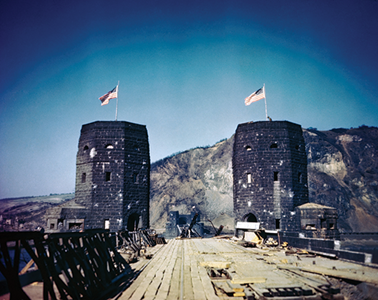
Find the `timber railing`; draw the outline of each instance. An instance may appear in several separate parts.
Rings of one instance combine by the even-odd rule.
[[[118,234],[113,235],[108,230],[100,230],[87,230],[83,232],[74,232],[45,234],[40,232],[0,232],[0,270],[7,281],[11,300],[15,299],[19,300],[30,299],[27,294],[23,291],[19,275],[21,253],[26,250],[37,266],[43,281],[43,299],[107,299],[115,296],[128,286],[128,278],[132,277],[133,273],[130,266],[116,249],[125,242],[117,239]]]

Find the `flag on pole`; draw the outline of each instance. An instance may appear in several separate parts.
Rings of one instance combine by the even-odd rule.
[[[98,99],[102,100],[100,101],[102,102],[101,106],[108,104],[110,99],[113,99],[118,97],[118,84],[116,87]]]
[[[250,105],[252,103],[265,98],[265,86],[263,86],[263,87],[259,89],[246,98],[245,99],[245,105]]]

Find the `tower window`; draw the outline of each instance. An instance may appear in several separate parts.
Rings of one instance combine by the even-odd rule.
[[[138,183],[138,175],[139,174],[135,173],[133,175],[133,181],[134,183]]]
[[[107,149],[114,149],[114,146],[112,144],[108,144],[104,147]]]
[[[247,146],[245,147],[246,151],[251,151],[251,146]]]
[[[302,173],[300,172],[298,172],[298,182],[301,183],[302,183],[303,177]]]
[[[277,143],[274,143],[270,145],[270,148],[278,148],[278,147]]]
[[[247,183],[251,183],[252,181],[251,173],[247,173]]]
[[[86,182],[86,173],[82,173],[81,182],[84,183]]]
[[[84,152],[86,152],[89,148],[86,144],[83,149]]]
[[[276,223],[276,229],[280,229],[280,219],[275,219]]]
[[[106,172],[105,175],[105,181],[109,182],[111,179],[111,172]]]
[[[274,181],[279,181],[279,172],[274,172]]]
[[[110,220],[109,219],[105,219],[104,222],[104,229],[110,229]]]

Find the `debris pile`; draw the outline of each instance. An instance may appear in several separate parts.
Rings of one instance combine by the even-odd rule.
[[[145,258],[149,258],[147,254],[147,247],[153,247],[157,244],[166,244],[164,237],[160,237],[152,230],[139,230],[130,232],[128,231],[121,231],[117,233],[118,241],[118,250],[124,258],[128,263],[135,262],[139,256],[144,256]]]

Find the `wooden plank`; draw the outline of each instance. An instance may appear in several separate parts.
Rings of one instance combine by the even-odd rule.
[[[236,284],[241,284],[264,283],[266,282],[266,278],[264,277],[244,277],[240,278],[235,278],[231,280],[231,283]]]
[[[315,266],[310,266],[312,267],[301,267],[300,270],[302,271],[323,275],[325,275],[342,279],[358,281],[369,283],[377,285],[378,283],[378,277],[376,276],[370,276],[365,274],[359,273],[354,273],[349,270],[343,271],[345,270],[331,270],[327,268]]]
[[[184,255],[183,259],[184,265],[184,280],[183,284],[184,292],[184,298],[187,299],[194,299],[193,287],[192,285],[191,274],[190,261],[190,257],[187,255],[188,251],[187,247],[188,243],[192,240],[184,240]]]
[[[19,273],[18,275],[22,275],[26,273],[30,267],[34,264],[34,260],[32,258]]]
[[[187,251],[188,249],[187,255],[191,256],[196,255],[198,254],[197,249],[194,245],[194,241],[196,240],[188,240],[191,242],[187,244]]]
[[[244,289],[241,285],[230,282],[232,281],[227,281],[227,282],[231,289],[235,292],[244,292]]]
[[[219,297],[215,295],[215,293],[214,288],[210,279],[204,267],[198,267],[198,272],[206,295],[206,299],[211,300],[219,299]]]
[[[172,277],[169,290],[168,295],[166,299],[169,300],[175,300],[179,299],[180,291],[180,279],[181,275],[182,255],[182,248],[183,244],[182,241],[179,241],[177,251],[177,257],[173,270]]]
[[[196,299],[201,300],[206,299],[205,292],[203,288],[202,284],[199,277],[198,268],[198,262],[194,259],[196,258],[192,257],[191,262],[191,274],[194,297],[194,299]]]
[[[192,240],[193,246],[193,251],[197,252],[198,253],[203,253],[208,251],[208,248],[205,247],[201,240],[197,239],[198,240]]]
[[[239,249],[234,247],[234,245],[230,242],[222,240],[215,239],[211,239],[210,241],[209,239],[209,244],[214,248],[217,253],[226,253],[243,252]]]
[[[140,258],[137,262],[133,263],[130,264],[131,269],[135,272],[140,270],[147,264],[151,262],[151,259],[152,259],[156,256],[158,251],[163,250],[161,249],[167,245],[160,244],[155,245],[157,246],[147,248],[146,257],[147,255],[152,256],[150,259],[140,257]],[[122,257],[125,254],[121,253],[120,253]]]
[[[193,273],[197,274],[198,280],[196,279],[193,284],[194,291],[200,290],[202,292],[197,294],[198,298],[195,299],[208,299],[212,300],[219,299],[215,294],[214,288],[208,275],[204,267],[199,266],[199,262],[202,260],[202,256],[197,254],[193,254],[191,258],[192,262],[191,266],[193,269]],[[189,244],[188,248],[192,247],[194,249],[196,245],[200,245],[199,247],[203,250],[207,251],[205,247],[201,247],[205,244],[202,240],[192,240],[192,243]]]
[[[201,240],[203,239],[197,239],[195,240],[191,240],[198,250],[198,253],[202,253],[206,254],[210,253],[211,254],[215,254],[217,253],[217,249],[213,248],[207,239]]]
[[[143,298],[147,298],[151,299],[156,295],[157,289],[160,284],[163,275],[163,271],[166,266],[166,261],[170,258],[170,254],[173,248],[173,245],[170,245],[164,253],[159,257],[158,261],[154,264],[154,268],[149,271],[134,293],[130,299],[133,300],[138,300]]]
[[[204,267],[208,267],[222,269],[227,269],[231,267],[231,262],[224,261],[202,261],[204,262],[200,262],[200,266]]]
[[[201,242],[205,245],[207,250],[206,252],[211,253],[221,253],[223,249],[222,248],[223,243],[217,243],[217,241],[210,239],[206,240],[202,240]]]
[[[157,293],[163,279],[163,276],[165,272],[166,272],[172,258],[175,247],[176,249],[175,245],[173,245],[164,257],[160,266],[156,271],[156,273],[152,281],[148,287],[145,294],[144,298],[148,299],[152,299]]]
[[[155,298],[157,300],[163,300],[167,299],[167,297],[169,290],[173,272],[176,262],[178,254],[178,243],[175,243],[173,249],[172,254],[166,269],[164,273],[164,277]]]
[[[145,292],[143,298],[149,299],[153,299],[157,293],[159,287],[163,278],[163,274],[166,268],[166,261],[168,258],[163,261],[158,270],[157,270],[150,283],[147,287]]]
[[[229,285],[227,282],[228,281],[213,281],[213,283],[218,289],[222,290],[225,294],[229,295],[233,295],[234,291],[233,290]]]
[[[163,257],[164,257],[169,249],[169,248],[173,246],[173,243],[169,242],[161,251],[157,253],[155,257],[143,271],[128,288],[127,290],[123,292],[119,299],[122,300],[127,300],[131,298],[143,282],[148,274],[151,272],[153,273],[153,270],[159,262],[162,256]]]

